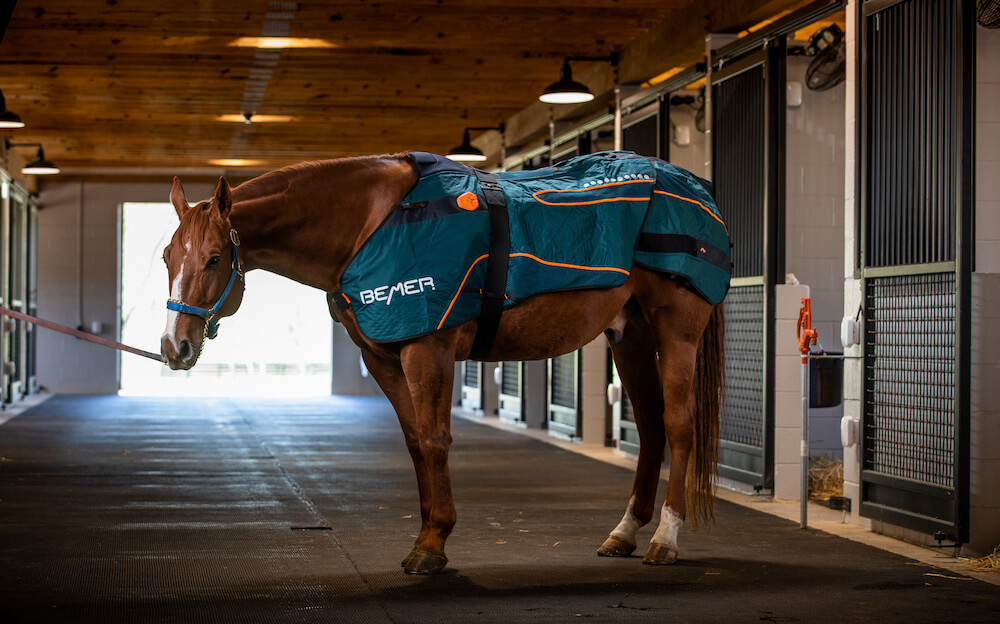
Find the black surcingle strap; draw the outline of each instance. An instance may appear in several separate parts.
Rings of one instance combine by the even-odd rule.
[[[490,242],[481,313],[478,322],[478,327],[469,359],[481,361],[485,359],[493,344],[497,334],[503,308],[506,288],[510,247],[510,229],[506,201],[496,175],[472,169],[480,183],[490,218]]]

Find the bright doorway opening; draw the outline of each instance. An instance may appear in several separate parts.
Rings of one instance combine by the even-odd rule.
[[[122,353],[120,394],[155,396],[274,396],[297,397],[330,395],[331,389],[332,323],[323,292],[273,274],[258,270],[246,275],[246,292],[239,310],[234,316],[221,320],[218,338],[207,342],[196,366],[191,371],[173,371],[159,362]],[[123,203],[121,218],[122,242],[120,287],[122,343],[159,353],[159,343],[166,321],[165,305],[169,288],[162,252],[179,222],[170,203]]]

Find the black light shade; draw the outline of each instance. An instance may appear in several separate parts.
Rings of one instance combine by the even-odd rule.
[[[7,110],[5,100],[1,90],[0,92],[0,128],[5,129],[21,128],[25,126],[25,124],[17,114]]]
[[[446,157],[453,160],[461,162],[482,162],[488,160],[482,151],[471,145],[470,131],[466,129],[463,134],[463,140],[461,144],[450,150]]]
[[[52,175],[60,173],[59,168],[52,162],[45,160],[43,148],[39,147],[37,153],[36,160],[24,166],[21,171],[22,174],[31,175]]]
[[[560,80],[547,86],[539,97],[540,101],[553,104],[583,103],[594,99],[594,95],[586,85],[573,80],[570,66],[567,60],[562,67]]]

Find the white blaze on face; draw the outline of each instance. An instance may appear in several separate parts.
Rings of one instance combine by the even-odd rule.
[[[176,352],[179,352],[180,348],[176,336],[176,330],[180,312],[168,309],[166,327],[164,337],[170,340]],[[170,299],[177,301],[183,301],[181,290],[181,286],[184,272],[184,264],[182,263],[180,269],[171,284]]]

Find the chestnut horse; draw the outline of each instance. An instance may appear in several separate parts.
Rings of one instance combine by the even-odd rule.
[[[504,312],[487,361],[542,360],[579,349],[607,330],[615,363],[633,407],[641,443],[634,482],[623,518],[597,552],[603,556],[629,556],[636,547],[636,531],[652,520],[665,443],[670,445],[670,467],[666,498],[643,564],[670,564],[678,559],[677,535],[690,507],[693,521],[711,519],[722,378],[723,306],[714,306],[673,277],[634,265],[626,282],[619,287],[539,294]],[[190,369],[196,362],[208,335],[215,332],[215,319],[236,313],[243,295],[242,271],[261,268],[330,293],[339,291],[341,276],[351,258],[416,182],[415,167],[404,154],[309,162],[273,171],[231,189],[223,177],[212,198],[190,207],[177,177],[169,195],[181,222],[164,254],[169,276],[171,304],[161,349],[172,369]],[[468,360],[478,322],[474,321],[417,338],[389,344],[371,342],[362,335],[352,312],[329,308],[361,350],[364,362],[396,411],[416,473],[422,526],[411,550],[401,564],[409,574],[439,573],[446,566],[445,543],[456,521],[448,463],[454,362]]]

